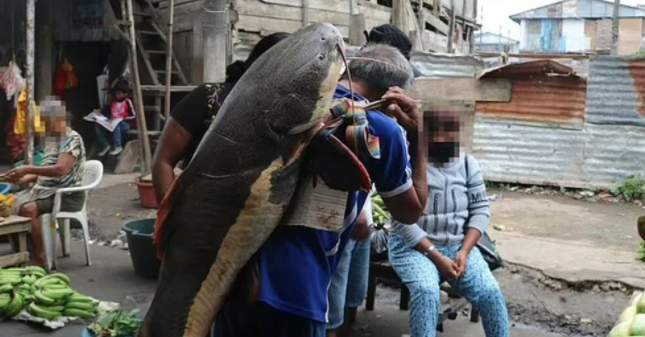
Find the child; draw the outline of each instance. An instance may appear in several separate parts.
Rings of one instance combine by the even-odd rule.
[[[133,104],[131,100],[126,98],[129,91],[129,86],[127,80],[121,79],[115,85],[115,100],[108,105],[104,107],[102,113],[108,118],[112,120],[117,119],[123,119],[114,129],[111,133],[113,150],[108,153],[115,156],[122,152],[122,140],[124,135],[130,128],[129,122],[135,118],[135,112]],[[100,148],[98,155],[100,157],[104,156],[110,149],[108,138],[111,132],[98,123],[95,123],[95,127],[97,138]]]

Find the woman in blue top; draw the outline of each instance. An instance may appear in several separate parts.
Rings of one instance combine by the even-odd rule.
[[[412,337],[434,337],[440,310],[440,279],[444,278],[476,307],[480,310],[485,331],[487,337],[509,337],[507,308],[499,286],[478,249],[473,249],[486,228],[490,214],[485,185],[479,166],[472,156],[459,154],[459,119],[448,112],[432,112],[425,124],[429,150],[427,170],[428,202],[425,214],[414,225],[406,225],[399,222],[393,222],[393,234],[390,238],[390,260],[395,270],[411,293],[410,332]]]

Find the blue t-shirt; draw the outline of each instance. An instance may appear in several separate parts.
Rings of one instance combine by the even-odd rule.
[[[282,226],[276,229],[262,248],[259,261],[260,266],[260,291],[259,300],[279,310],[320,322],[327,322],[328,299],[327,294],[333,272],[336,267],[352,231],[355,222],[368,196],[367,192],[355,192],[348,195],[343,232],[339,233],[295,226]],[[378,137],[380,141],[381,159],[375,159],[368,156],[360,157],[379,193],[384,197],[392,197],[405,192],[412,187],[411,170],[407,141],[403,129],[392,119],[379,111],[370,111],[367,115],[370,133]],[[338,98],[350,98],[350,91],[339,84],[333,97]],[[355,100],[360,101],[365,99],[354,93]]]

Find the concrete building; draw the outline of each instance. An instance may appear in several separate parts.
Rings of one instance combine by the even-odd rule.
[[[500,53],[505,51],[505,48],[507,48],[507,53],[514,54],[519,52],[519,46],[520,42],[516,40],[505,37],[501,35],[489,32],[485,32],[481,34],[474,37],[474,43],[476,52],[483,53]]]
[[[612,39],[612,25],[613,3],[601,0],[565,0],[517,14],[509,17],[521,26],[520,51],[534,53],[599,53],[608,52],[611,47]],[[629,55],[639,51],[642,47],[645,27],[645,8],[621,5],[620,12],[620,34],[618,50],[619,55]]]

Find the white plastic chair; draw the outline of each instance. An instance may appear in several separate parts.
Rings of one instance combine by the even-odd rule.
[[[41,217],[41,223],[43,227],[43,238],[45,242],[48,263],[49,269],[57,269],[57,231],[52,229],[57,228],[60,235],[63,256],[70,256],[70,219],[75,219],[81,224],[84,236],[87,266],[91,265],[89,246],[89,232],[87,214],[86,208],[89,191],[95,188],[101,182],[103,175],[103,164],[96,159],[85,162],[82,185],[77,187],[63,188],[57,190],[55,196],[53,210],[51,214],[44,214]],[[64,193],[75,192],[81,192],[85,192],[86,198],[82,209],[78,212],[60,212],[61,198]],[[51,223],[53,218],[56,223]]]

